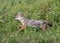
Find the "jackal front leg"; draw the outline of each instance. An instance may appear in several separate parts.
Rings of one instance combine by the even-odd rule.
[[[18,29],[17,33],[20,31],[24,30],[26,27],[26,25],[20,25],[19,30]]]
[[[21,28],[19,29],[20,31],[25,29],[26,27],[26,25],[22,25],[20,26]]]

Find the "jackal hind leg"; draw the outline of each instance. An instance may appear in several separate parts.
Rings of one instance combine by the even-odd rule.
[[[45,31],[47,27],[47,24],[45,23],[40,26],[43,31]]]

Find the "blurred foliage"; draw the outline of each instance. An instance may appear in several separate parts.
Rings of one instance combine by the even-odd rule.
[[[0,0],[0,43],[60,43],[60,0]],[[52,27],[48,29],[44,32],[40,30],[37,32],[36,33],[36,29],[30,28],[28,26],[28,28],[23,31],[25,32],[20,32],[15,36],[16,31],[17,33],[18,28],[21,23],[18,21],[17,21],[14,19],[18,12],[23,12],[26,17],[30,19],[35,19],[39,20],[42,19],[50,21],[54,24],[53,25]]]

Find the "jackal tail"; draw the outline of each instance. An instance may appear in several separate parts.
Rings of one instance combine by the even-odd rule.
[[[53,24],[50,22],[45,20],[45,24],[46,22],[51,28]]]

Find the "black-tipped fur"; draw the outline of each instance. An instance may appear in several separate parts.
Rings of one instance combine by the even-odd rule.
[[[47,23],[51,28],[53,24],[51,22],[47,21],[43,22],[46,23]]]

